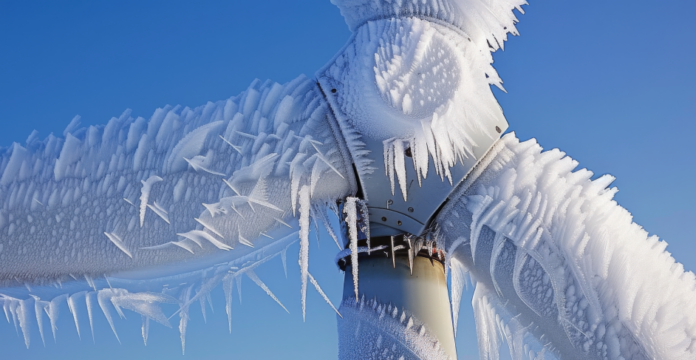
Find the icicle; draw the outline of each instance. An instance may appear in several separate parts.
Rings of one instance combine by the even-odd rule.
[[[227,274],[223,279],[223,290],[225,297],[225,310],[227,315],[229,331],[231,335],[232,313],[232,285],[234,281],[234,274]]]
[[[149,332],[149,317],[143,316],[142,317],[142,326],[141,331],[145,347],[147,343]]]
[[[17,335],[19,335],[19,324],[18,315],[19,303],[20,302],[15,299],[13,299],[10,303],[9,307],[10,313],[12,316],[12,321],[14,325]]]
[[[30,295],[34,300],[34,309],[37,322],[38,329],[41,337],[43,346],[45,347],[45,341],[43,321],[43,315],[44,309],[46,305],[45,302],[41,301],[39,297],[34,295]]]
[[[391,248],[391,253],[393,268],[395,268],[395,257],[394,240],[394,236],[390,236]]]
[[[97,293],[97,301],[113,332],[119,343],[121,343],[120,339],[116,331],[110,311],[108,307],[108,301],[110,301],[110,297],[114,295],[114,291],[110,289],[105,289],[107,290],[102,290]]]
[[[114,289],[113,288],[107,276],[106,275],[105,273],[104,275],[104,279],[107,283],[107,285],[108,285],[110,289]]]
[[[407,201],[407,183],[405,163],[405,151],[402,140],[398,140],[393,142],[394,151],[394,167],[399,184],[403,197],[404,201]]]
[[[96,286],[93,279],[88,275],[84,275],[84,277],[87,283],[90,287],[96,291]]]
[[[351,264],[353,279],[356,302],[358,301],[358,246],[357,214],[356,203],[359,199],[352,197],[347,197],[343,210],[346,215],[346,219],[345,220],[348,225],[351,255]]]
[[[328,168],[326,162],[320,161],[317,159],[312,167],[310,178],[310,193],[313,197],[317,184],[320,182],[321,176]],[[316,157],[316,155],[312,157]]]
[[[299,194],[299,188],[302,177],[306,170],[302,163],[307,155],[303,153],[298,153],[292,161],[290,167],[291,189],[291,207],[294,217],[296,212],[297,204],[297,197]]]
[[[339,249],[339,250],[343,250],[334,231],[326,215],[326,209],[317,209],[315,212],[319,214],[319,217],[323,223],[327,232],[334,241]]]
[[[9,306],[10,308],[10,301],[3,299],[3,310],[5,314],[7,322],[10,323],[9,313],[10,311]],[[1,298],[3,296],[1,295],[0,295]]]
[[[287,248],[282,251],[281,252],[281,259],[285,276],[287,280]]]
[[[315,288],[324,299],[340,317],[343,318],[339,311],[337,310],[328,297],[323,291],[316,280],[314,278],[311,274],[308,274],[309,279],[312,284],[313,284]]]
[[[241,276],[237,276],[235,279],[240,305],[242,302],[242,278]]]
[[[185,338],[187,326],[189,318],[188,312],[189,308],[189,303],[192,287],[192,285],[182,292],[180,297],[180,301],[183,305],[179,312],[180,321],[179,324],[180,337],[182,346],[182,355],[185,354]]]
[[[29,303],[33,299],[28,299],[24,300],[20,300],[19,303],[18,312],[19,324],[23,334],[26,347],[29,348],[30,342],[29,314],[28,314],[30,307]]]
[[[205,323],[207,324],[207,318],[206,314],[205,299],[204,297],[199,297],[199,301],[201,308],[202,315]]]
[[[415,241],[414,252],[414,257],[419,255],[417,254],[422,250],[423,246],[424,240],[422,237],[418,237]]]
[[[125,319],[125,315],[122,310],[118,305],[117,296],[111,296],[110,298],[111,302],[114,306],[117,312],[117,313],[121,319]]]
[[[252,269],[245,270],[245,274],[268,295],[282,307],[285,311],[289,313],[287,309],[266,285],[266,284],[262,282],[258,276],[254,273]]]
[[[205,297],[210,308],[212,313],[214,314],[214,308],[213,306],[211,292],[208,292],[205,296]],[[212,292],[212,289],[211,290]]]
[[[410,273],[412,275],[413,270],[414,250],[413,238],[412,235],[405,235],[404,238],[408,245],[408,257]]]
[[[89,321],[93,343],[95,343],[94,331],[93,320],[93,302],[92,295],[95,293],[91,292],[90,292],[85,294],[85,301],[87,309]]]
[[[81,337],[77,311],[78,311],[76,300],[79,297],[85,294],[87,292],[83,291],[72,295],[68,298],[68,305],[69,309],[73,316],[78,336],[81,340]]]
[[[306,305],[306,296],[307,286],[308,270],[309,242],[308,238],[309,234],[310,210],[310,198],[309,189],[305,184],[300,190],[299,196],[300,204],[300,247],[299,262],[301,270],[301,299],[303,316],[303,320],[305,319]]]
[[[392,144],[393,138],[389,138],[391,139],[384,140],[383,144],[384,148],[383,152],[384,156],[385,175],[388,176],[390,183],[392,197],[395,193],[394,170],[394,149]]]

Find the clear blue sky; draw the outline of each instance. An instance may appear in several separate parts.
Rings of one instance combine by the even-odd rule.
[[[127,108],[147,119],[156,108],[168,104],[195,106],[239,94],[255,78],[286,82],[302,73],[312,76],[350,37],[338,10],[326,0],[298,1],[101,1],[41,2],[0,0],[0,147],[24,141],[34,128],[44,137],[52,132],[59,135],[75,114],[81,114],[83,124],[103,124]],[[696,131],[696,30],[692,21],[696,3],[687,0],[639,1],[531,1],[518,27],[522,36],[513,38],[493,58],[509,94],[496,91],[512,129],[522,139],[536,138],[547,149],[558,147],[597,174],[611,173],[617,177],[617,201],[633,213],[637,223],[669,242],[668,250],[690,270],[696,270],[696,238],[690,228],[696,221],[696,163],[693,137]],[[307,321],[302,323],[299,299],[299,268],[291,255],[288,280],[283,276],[280,259],[264,266],[258,272],[290,310],[289,316],[250,281],[245,281],[243,303],[234,302],[233,335],[228,335],[221,291],[214,296],[215,314],[208,313],[208,325],[195,310],[187,338],[187,356],[181,356],[177,331],[153,323],[148,347],[141,345],[139,316],[116,322],[123,345],[118,344],[100,313],[96,317],[96,346],[84,329],[81,343],[77,338],[69,312],[61,315],[57,345],[49,338],[44,349],[36,332],[29,352],[10,325],[0,323],[0,351],[3,359],[45,359],[82,358],[119,359],[180,358],[193,359],[334,358],[337,352],[336,323],[332,311],[315,293],[310,292]],[[319,249],[312,245],[314,274],[334,301],[340,301],[342,277],[331,264],[336,249],[326,240]],[[458,342],[460,359],[477,359],[475,335],[469,302],[463,302]]]

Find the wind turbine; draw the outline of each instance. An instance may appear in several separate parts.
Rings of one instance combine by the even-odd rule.
[[[108,237],[109,239],[109,240],[113,242],[113,240],[111,240],[111,238],[109,238],[107,235],[107,239]],[[147,208],[146,211],[151,211],[149,209],[151,208]],[[242,136],[243,136],[243,135],[242,134]],[[311,143],[311,142],[310,141],[310,143]],[[195,171],[195,170],[194,169],[194,171]],[[205,226],[204,225],[204,227],[205,227]]]

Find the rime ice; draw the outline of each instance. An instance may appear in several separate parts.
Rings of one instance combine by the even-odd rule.
[[[632,222],[632,216],[612,199],[618,189],[609,187],[614,177],[603,176],[591,181],[592,173],[584,169],[573,171],[579,164],[557,149],[544,152],[533,140],[521,142],[512,134],[507,134],[479,167],[463,184],[437,220],[451,245],[453,292],[459,288],[453,285],[459,260],[470,270],[477,283],[473,303],[482,358],[496,359],[501,344],[499,334],[503,334],[514,359],[520,359],[532,352],[565,358],[611,359],[692,359],[696,354],[696,281],[693,273],[687,272],[665,250],[667,244]]]
[[[25,145],[16,144],[0,153],[0,245],[0,282],[7,286],[19,282],[48,283],[86,275],[93,277],[194,258],[205,258],[222,250],[237,250],[239,257],[249,251],[242,249],[269,240],[262,235],[283,227],[296,208],[291,191],[311,184],[311,199],[315,205],[342,198],[351,191],[350,166],[327,119],[331,115],[315,84],[307,78],[301,77],[285,85],[256,81],[242,94],[231,99],[194,108],[177,106],[158,109],[149,120],[133,117],[129,111],[105,125],[80,128],[71,122],[64,139],[51,136],[42,141],[35,137]]]
[[[0,151],[0,301],[8,321],[21,330],[27,348],[35,325],[43,342],[49,328],[55,338],[60,306],[66,302],[80,337],[79,319],[88,318],[91,332],[95,312],[101,310],[118,339],[114,318],[126,309],[142,316],[142,337],[147,343],[150,319],[169,327],[177,319],[183,352],[191,304],[200,303],[204,314],[209,291],[222,284],[230,329],[234,283],[241,301],[241,278],[247,276],[279,305],[286,308],[253,270],[279,255],[285,270],[287,248],[299,240],[300,296],[304,318],[308,283],[338,312],[310,272],[309,239],[312,224],[324,226],[340,249],[336,259],[351,256],[355,297],[344,300],[338,326],[341,342],[362,353],[338,350],[343,358],[441,358],[445,356],[425,326],[408,311],[360,296],[358,253],[384,250],[370,247],[367,205],[371,194],[356,199],[359,182],[387,181],[393,197],[399,189],[404,200],[431,175],[456,188],[433,224],[440,233],[433,239],[407,235],[409,264],[420,249],[445,249],[445,272],[450,276],[453,323],[457,324],[462,290],[469,274],[476,286],[473,302],[481,358],[496,360],[505,341],[512,358],[691,359],[696,357],[696,279],[665,251],[667,244],[632,222],[632,216],[614,202],[610,175],[591,180],[592,175],[559,150],[544,151],[533,141],[522,142],[509,133],[485,153],[477,139],[494,142],[507,124],[490,87],[503,85],[493,65],[492,53],[503,48],[508,34],[517,35],[515,9],[522,13],[523,0],[335,0],[354,36],[312,81],[302,76],[286,84],[256,81],[239,96],[194,108],[166,106],[147,119],[126,112],[102,126],[80,127],[79,116],[70,121],[61,138],[51,135],[41,141],[34,132],[25,142]],[[467,161],[478,164],[459,185],[453,178],[451,168]],[[367,247],[358,246],[358,232],[367,234]],[[170,317],[163,310],[169,303],[177,309]]]
[[[0,152],[0,284],[5,287],[0,302],[22,329],[28,347],[30,326],[38,326],[43,339],[46,328],[42,313],[49,313],[51,330],[55,332],[56,305],[66,301],[77,325],[86,310],[91,325],[94,311],[102,311],[116,335],[112,311],[122,316],[122,308],[139,313],[143,318],[143,338],[146,342],[150,319],[169,326],[158,305],[176,302],[183,348],[190,304],[203,299],[220,282],[231,293],[231,282],[245,275],[281,304],[252,269],[282,252],[301,233],[303,297],[308,279],[325,299],[322,289],[309,272],[307,245],[310,221],[328,223],[327,215],[339,216],[334,202],[356,191],[349,158],[328,107],[315,83],[302,76],[284,85],[256,80],[245,92],[230,99],[194,108],[168,106],[157,110],[149,120],[133,117],[129,111],[105,125],[80,128],[76,119],[66,129],[64,139],[51,135],[43,141],[32,135],[26,145],[16,144]],[[229,269],[209,278],[197,272],[212,267]],[[160,267],[186,260],[188,266]],[[298,210],[301,215],[300,222],[292,215]],[[60,291],[60,283],[72,284]],[[124,280],[131,277],[148,281]],[[171,281],[180,286],[165,286]]]

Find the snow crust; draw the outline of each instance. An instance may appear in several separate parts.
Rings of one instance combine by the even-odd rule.
[[[500,345],[499,334],[504,335],[514,359],[539,356],[586,359],[692,359],[696,356],[696,278],[692,272],[687,272],[666,250],[667,243],[633,223],[631,214],[612,200],[618,189],[609,187],[614,178],[607,175],[592,180],[593,173],[584,169],[573,171],[579,164],[557,149],[545,151],[533,140],[521,142],[512,134],[507,134],[459,190],[437,219],[447,243],[448,258],[460,262],[470,271],[477,284],[474,304],[481,355],[485,359],[497,359]]]

